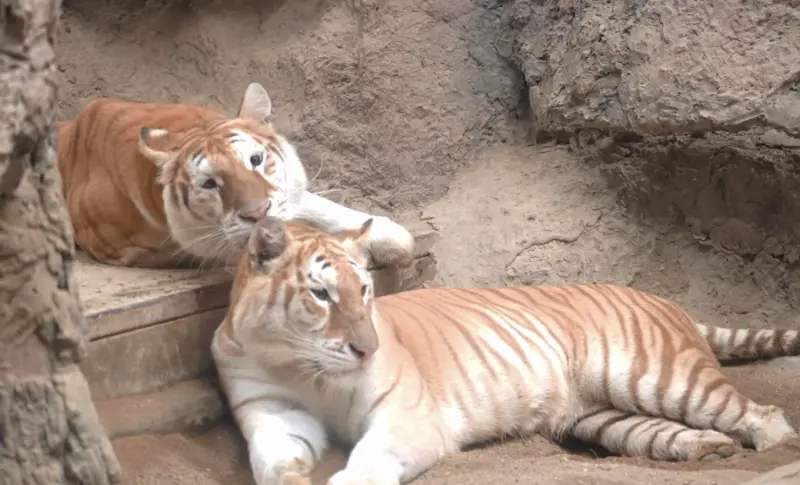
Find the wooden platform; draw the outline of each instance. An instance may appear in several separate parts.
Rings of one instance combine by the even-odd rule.
[[[214,331],[225,316],[233,273],[223,271],[171,270],[156,270],[112,267],[94,262],[81,253],[76,269],[82,303],[89,327],[88,354],[82,365],[95,401],[155,391],[173,383],[214,375],[210,352],[210,342]],[[420,230],[414,231],[416,242],[416,261],[410,268],[372,268],[377,294],[382,295],[417,287],[434,277],[435,261],[430,251],[437,237],[432,231]]]

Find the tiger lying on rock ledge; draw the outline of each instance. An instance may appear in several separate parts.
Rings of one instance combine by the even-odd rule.
[[[92,100],[75,119],[59,123],[58,164],[63,183],[63,190],[78,247],[100,262],[123,266],[169,267],[217,264],[235,265],[254,224],[267,215],[286,220],[303,219],[327,231],[356,230],[372,216],[347,208],[309,192],[306,173],[293,145],[275,130],[271,122],[271,100],[261,84],[251,83],[245,91],[236,119],[198,105],[129,102],[117,99]],[[375,263],[407,266],[413,260],[414,238],[405,228],[385,217],[371,217],[375,221],[369,249]]]
[[[697,324],[678,304],[631,288],[605,284],[466,289],[421,289],[374,298],[371,278],[364,264],[372,226],[368,220],[360,229],[330,235],[300,223],[266,217],[256,224],[236,272],[228,315],[213,337],[212,350],[224,392],[248,446],[252,472],[258,485],[310,484],[308,475],[326,451],[330,436],[354,446],[345,468],[332,476],[328,485],[395,485],[408,483],[446,455],[467,445],[503,435],[540,433],[555,440],[568,435],[603,446],[613,453],[648,457],[658,460],[710,460],[730,457],[744,444],[760,451],[797,436],[779,407],[755,403],[738,392],[720,370],[719,359],[768,357],[800,354],[800,335],[790,330],[734,330]]]

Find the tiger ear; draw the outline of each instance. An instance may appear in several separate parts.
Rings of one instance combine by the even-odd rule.
[[[370,218],[363,223],[359,229],[347,231],[343,234],[342,243],[351,256],[358,260],[370,259],[369,258],[370,235],[374,219]]]
[[[271,101],[267,92],[263,86],[258,83],[250,83],[245,91],[237,116],[240,118],[247,118],[254,119],[261,122],[268,122],[271,115]]]
[[[154,129],[147,127],[142,127],[139,132],[138,146],[140,153],[153,162],[157,167],[161,168],[171,159],[172,155],[166,148],[168,131],[160,129]]]
[[[249,253],[251,261],[255,264],[260,265],[273,260],[281,256],[288,245],[288,235],[285,222],[278,218],[270,216],[266,216],[255,225],[251,233],[248,244]]]
[[[369,244],[369,241],[374,220],[374,218],[368,218],[362,225],[359,229],[355,236],[352,238],[354,243],[363,248],[367,248]]]

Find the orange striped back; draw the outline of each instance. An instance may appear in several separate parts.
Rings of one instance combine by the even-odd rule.
[[[132,266],[171,266],[235,262],[255,221],[268,214],[279,214],[287,200],[305,189],[305,173],[293,147],[269,123],[271,106],[266,92],[259,84],[252,84],[245,93],[237,118],[231,118],[201,106],[130,102],[117,99],[99,99],[90,102],[76,118],[59,124],[58,162],[68,209],[78,247],[104,263]]]

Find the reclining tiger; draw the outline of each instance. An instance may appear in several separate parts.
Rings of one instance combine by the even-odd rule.
[[[605,447],[612,453],[664,460],[710,460],[730,457],[745,445],[761,451],[797,435],[777,406],[757,404],[740,393],[721,372],[719,360],[757,358],[800,354],[800,337],[795,330],[735,330],[699,325],[676,303],[626,287],[605,284],[467,289],[420,289],[374,298],[371,278],[364,266],[371,225],[368,221],[358,230],[327,234],[304,224],[267,217],[257,223],[236,271],[229,312],[212,339],[212,350],[225,394],[247,444],[252,472],[258,485],[309,484],[309,474],[326,450],[329,436],[354,446],[345,467],[330,478],[328,485],[395,485],[408,483],[446,455],[468,445],[506,435],[541,434],[554,440],[568,436]]]
[[[327,231],[358,229],[370,216],[308,192],[307,175],[293,145],[276,131],[270,120],[272,103],[264,87],[253,82],[245,90],[236,119],[203,107],[185,104],[139,103],[110,98],[93,100],[72,120],[59,123],[58,162],[67,206],[78,247],[98,261],[123,266],[169,267],[223,264],[235,265],[255,222],[268,215],[286,219],[303,219]],[[375,263],[406,266],[413,258],[414,239],[406,229],[387,218],[379,216],[370,246]]]

